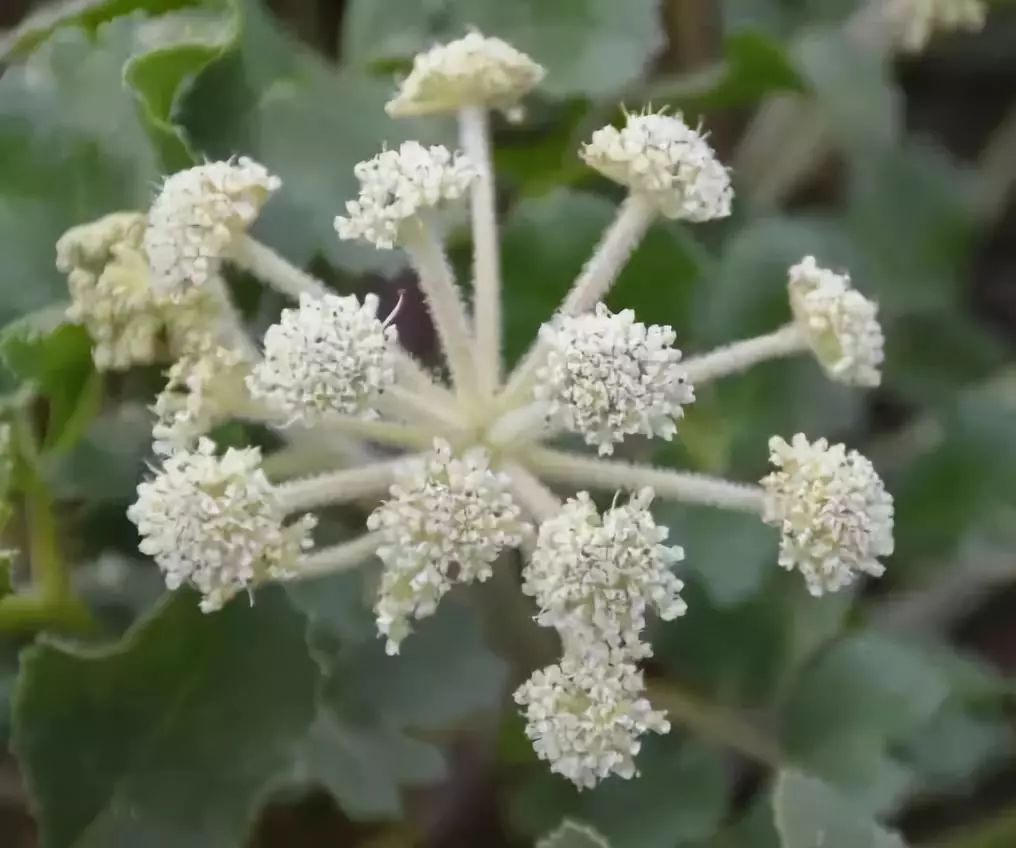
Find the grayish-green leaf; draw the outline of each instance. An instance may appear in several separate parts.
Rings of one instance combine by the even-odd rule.
[[[794,771],[782,771],[779,777],[773,799],[774,816],[782,841],[782,848],[905,848],[905,844],[898,835],[885,829],[872,820],[863,808],[856,806],[834,789],[821,781]]]
[[[509,3],[492,0],[450,0],[446,2],[405,3],[400,0],[358,0],[352,3],[344,33],[344,54],[360,64],[406,59],[437,42],[461,36],[471,27],[478,27],[484,34],[500,37],[531,56],[549,70],[540,92],[557,96],[582,95],[601,96],[615,93],[638,77],[662,43],[658,0],[627,0],[622,4],[609,0],[571,0],[549,3],[544,0],[515,0]]]
[[[259,592],[256,604],[234,603],[215,615],[200,614],[194,595],[181,591],[112,648],[81,650],[48,642],[35,646],[25,654],[15,702],[15,747],[38,811],[44,848],[107,848],[114,845],[157,845],[161,848],[219,848],[242,845],[259,800],[287,765],[293,745],[312,720],[317,670],[306,649],[304,618],[294,612],[279,589]]]
[[[535,848],[610,848],[610,844],[605,838],[592,828],[576,821],[565,820],[558,828],[538,841]]]

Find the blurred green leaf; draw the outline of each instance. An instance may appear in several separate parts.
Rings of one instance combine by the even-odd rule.
[[[537,841],[536,848],[610,848],[609,842],[593,829],[575,821],[565,820],[556,830]]]
[[[615,94],[638,77],[662,42],[657,0],[630,0],[622,4],[609,0],[572,0],[556,3],[528,0],[506,3],[495,0],[449,0],[440,4],[402,2],[398,0],[353,0],[343,32],[343,54],[361,65],[408,58],[438,41],[459,37],[474,26],[486,34],[504,39],[546,67],[548,73],[539,93],[554,96],[582,95],[599,96]]]
[[[7,326],[0,333],[0,356],[8,370],[21,380],[29,383],[47,402],[47,416],[42,446],[44,450],[63,451],[76,443],[97,413],[102,394],[102,377],[93,367],[91,356],[91,343],[86,331],[80,326],[63,323],[64,308],[60,306],[40,311]]]
[[[530,837],[545,833],[566,817],[588,823],[604,836],[612,848],[671,848],[686,841],[705,838],[714,833],[726,810],[727,779],[721,758],[716,751],[691,740],[680,742],[673,731],[670,736],[646,738],[638,760],[640,775],[632,781],[611,777],[594,789],[580,792],[563,778],[550,774],[544,762],[534,767],[534,774],[513,799],[511,814],[517,828]]]
[[[899,836],[884,829],[872,820],[863,808],[856,806],[834,789],[821,781],[794,771],[782,771],[779,777],[773,799],[774,813],[783,848],[906,848]]]
[[[0,37],[0,61],[9,62],[25,56],[58,29],[64,27],[80,27],[93,30],[106,21],[137,11],[160,13],[187,6],[196,5],[203,0],[53,0],[27,16],[16,28]]]
[[[38,810],[44,848],[82,848],[157,844],[166,848],[219,848],[242,845],[259,801],[285,767],[292,747],[312,719],[317,671],[305,648],[304,618],[294,613],[279,590],[260,591],[256,604],[234,603],[213,616],[200,613],[194,595],[181,591],[113,647],[87,651],[45,642],[25,653],[15,701],[15,747]]]
[[[503,233],[506,343],[508,361],[514,361],[534,340],[539,326],[551,317],[616,212],[616,205],[596,195],[560,190],[539,198],[526,199],[517,205],[506,222]],[[612,308],[634,308],[646,321],[674,324],[680,336],[689,319],[691,298],[704,261],[704,252],[681,226],[660,223],[650,231],[622,273],[608,301]]]
[[[722,60],[715,65],[694,73],[653,79],[637,91],[639,99],[652,104],[668,104],[694,112],[730,108],[752,102],[772,93],[783,91],[803,91],[806,86],[783,46],[762,33],[753,31],[741,31],[728,36],[724,43]]]
[[[6,321],[65,297],[66,283],[54,267],[55,241],[68,228],[119,209],[144,208],[159,172],[157,159],[138,115],[136,100],[122,82],[123,65],[133,52],[137,21],[125,18],[102,26],[93,38],[81,29],[60,29],[26,60],[25,64],[9,68],[0,79],[0,182],[5,186],[0,201],[0,243],[6,256],[0,300],[0,321]]]
[[[875,810],[888,806],[907,786],[912,778],[902,764],[889,754],[891,745],[899,742],[930,721],[949,693],[948,680],[930,656],[912,644],[871,631],[862,631],[846,637],[830,646],[801,674],[783,711],[784,744],[795,761],[834,785],[864,807]]]
[[[216,0],[204,4],[206,8],[163,16],[140,24],[138,42],[143,47],[124,64],[124,80],[137,94],[144,118],[165,167],[170,171],[190,167],[195,159],[182,130],[175,122],[175,113],[183,86],[237,42],[240,24],[238,4],[242,0]]]

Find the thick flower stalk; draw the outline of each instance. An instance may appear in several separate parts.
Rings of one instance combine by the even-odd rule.
[[[264,201],[281,186],[263,167],[245,159],[201,166],[168,178],[148,217],[144,239],[153,287],[177,303],[195,288],[213,292],[225,318],[216,338],[179,358],[157,403],[156,442],[165,459],[129,512],[171,588],[192,583],[209,611],[266,580],[295,579],[346,570],[375,557],[382,565],[374,613],[391,654],[458,584],[487,580],[513,550],[523,561],[521,591],[533,598],[536,621],[559,632],[563,656],[519,687],[515,696],[538,754],[581,788],[611,775],[634,776],[641,736],[670,727],[648,700],[639,662],[653,653],[644,632],[651,615],[670,621],[685,612],[679,568],[684,553],[651,514],[655,498],[751,513],[781,534],[779,565],[801,572],[811,593],[834,591],[863,574],[878,576],[892,547],[892,503],[870,463],[854,451],[801,437],[770,445],[775,469],[760,485],[603,457],[632,439],[673,438],[696,385],[743,371],[760,361],[805,352],[813,355],[830,378],[852,386],[876,386],[884,352],[875,306],[850,286],[848,277],[805,259],[789,271],[788,323],[764,336],[683,358],[671,326],[640,323],[630,309],[612,313],[602,302],[644,233],[659,216],[698,224],[730,214],[730,178],[703,134],[674,114],[628,114],[623,127],[598,130],[579,154],[593,168],[626,187],[627,198],[555,314],[514,373],[502,374],[500,284],[487,111],[513,108],[542,75],[542,68],[502,42],[473,34],[422,55],[388,109],[394,114],[455,113],[466,154],[409,142],[356,166],[360,190],[334,222],[339,237],[363,239],[381,249],[400,248],[419,277],[448,367],[436,378],[400,349],[393,325],[377,313],[377,298],[341,296],[246,234]],[[205,434],[231,417],[274,425],[304,453],[321,448],[315,476],[268,481],[256,449],[217,451]],[[257,342],[246,337],[216,273],[229,260],[297,301]],[[331,547],[306,551],[310,519],[286,517],[352,501],[373,503],[363,535]],[[470,313],[443,246],[443,212],[468,202],[472,211],[474,302]],[[551,444],[562,433],[576,434],[596,452]]]

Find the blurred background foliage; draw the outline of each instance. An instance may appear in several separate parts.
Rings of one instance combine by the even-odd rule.
[[[998,5],[982,34],[945,37],[919,58],[889,58],[853,34],[859,5],[851,0],[250,0],[83,0],[45,5],[9,0],[0,9],[0,195],[2,413],[13,425],[19,460],[5,485],[15,513],[5,533],[24,554],[0,573],[0,736],[12,752],[0,761],[0,844],[14,848],[225,848],[229,846],[527,846],[568,818],[593,826],[616,848],[860,848],[901,844],[878,820],[917,846],[996,848],[1016,845],[1013,673],[1016,669],[1016,275],[1016,14]],[[521,123],[496,125],[510,357],[516,357],[554,308],[612,214],[618,192],[580,165],[574,151],[591,130],[648,101],[702,120],[735,178],[734,217],[699,228],[658,222],[625,272],[611,302],[675,327],[686,352],[766,331],[786,319],[785,268],[806,254],[851,270],[857,287],[879,300],[889,342],[882,388],[865,395],[828,383],[811,361],[772,364],[701,392],[673,446],[625,445],[627,455],[755,480],[764,472],[768,436],[802,431],[843,441],[872,457],[897,500],[897,552],[879,584],[816,601],[775,565],[775,535],[752,518],[667,505],[659,511],[687,552],[688,616],[656,629],[649,685],[676,729],[644,746],[641,778],[579,794],[535,760],[510,703],[510,687],[545,658],[546,645],[494,584],[449,600],[395,659],[384,657],[369,614],[369,581],[349,575],[259,596],[203,617],[191,597],[160,598],[161,582],[123,515],[149,454],[148,404],[159,384],[158,370],[102,378],[92,369],[85,332],[62,322],[65,282],[54,268],[54,241],[68,227],[119,209],[145,209],[159,176],[202,159],[251,154],[285,181],[257,227],[259,237],[347,292],[410,285],[397,257],[337,242],[330,221],[354,189],[352,164],[406,138],[452,141],[454,128],[444,121],[391,122],[381,106],[415,52],[472,25],[516,44],[550,70]],[[281,304],[233,280],[254,328],[270,323]],[[430,333],[418,306],[403,315],[402,335],[420,356],[431,353]],[[547,840],[549,848],[594,845],[576,827]],[[340,538],[352,516],[334,513],[323,532]]]

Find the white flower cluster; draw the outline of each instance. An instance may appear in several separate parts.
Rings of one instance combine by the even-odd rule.
[[[242,352],[216,345],[184,354],[168,371],[166,385],[157,398],[154,408],[157,418],[153,431],[155,452],[166,456],[178,450],[188,450],[197,438],[206,434],[216,425],[242,411],[249,404],[245,381],[250,371],[250,362]]]
[[[489,122],[479,109],[510,108],[543,76],[542,68],[503,42],[474,34],[420,56],[388,111],[397,115],[458,111],[462,139],[485,173],[473,193],[474,164],[447,149],[408,142],[355,167],[361,191],[334,222],[339,237],[405,249],[423,290],[448,367],[446,378],[429,373],[397,349],[397,330],[377,316],[378,299],[341,296],[245,234],[280,181],[250,159],[208,163],[168,177],[147,216],[122,214],[67,234],[58,247],[58,262],[71,275],[72,314],[91,331],[102,368],[153,360],[165,342],[177,359],[155,404],[155,448],[163,463],[141,486],[129,513],[171,589],[192,584],[207,612],[267,580],[340,571],[376,552],[384,565],[375,607],[378,629],[390,654],[455,584],[486,580],[505,550],[526,547],[522,590],[536,600],[538,622],[559,631],[561,661],[537,672],[515,692],[537,754],[582,788],[613,775],[632,777],[643,734],[669,730],[665,715],[651,708],[639,662],[653,654],[643,636],[650,613],[668,621],[684,614],[683,585],[671,569],[684,555],[650,513],[654,492],[699,505],[750,511],[782,531],[779,565],[800,571],[813,595],[838,589],[862,574],[882,574],[881,558],[892,552],[893,503],[867,459],[822,441],[772,439],[773,470],[759,486],[592,456],[543,444],[551,435],[542,414],[607,455],[628,435],[673,439],[685,405],[695,400],[688,373],[698,385],[810,347],[832,378],[855,385],[877,385],[884,346],[875,306],[851,288],[847,277],[818,267],[810,256],[790,270],[789,291],[794,324],[683,361],[671,327],[641,324],[630,309],[613,314],[601,302],[656,214],[696,222],[730,214],[731,179],[702,134],[672,115],[628,114],[625,128],[601,128],[581,152],[586,163],[629,188],[629,196],[540,340],[507,378],[500,362],[502,313],[494,185],[488,172]],[[348,466],[270,485],[256,449],[218,451],[205,434],[222,421],[240,416],[274,426],[296,420],[321,458],[352,457]],[[261,358],[245,337],[218,272],[229,259],[300,303],[267,330]],[[436,211],[470,195],[475,315],[470,315],[441,242]],[[361,536],[305,554],[314,519],[286,514],[363,498],[381,499]],[[600,514],[586,488],[636,494]],[[376,446],[408,451],[434,446],[422,456],[384,457]],[[563,503],[549,485],[574,487]]]
[[[387,653],[398,653],[399,643],[410,633],[410,619],[430,616],[453,582],[467,583],[489,579],[494,561],[503,549],[517,547],[531,531],[508,490],[508,478],[491,470],[486,450],[475,448],[456,458],[447,442],[436,439],[432,453],[406,465],[386,500],[368,517],[368,529],[381,532],[383,540],[377,554],[386,565],[376,606],[379,631],[387,637]]]
[[[975,31],[982,29],[986,20],[988,8],[984,0],[887,0],[886,13],[898,43],[905,51],[918,52],[924,49],[937,32],[947,33],[960,30]]]
[[[300,298],[299,309],[285,309],[279,322],[268,329],[264,338],[264,359],[255,366],[246,383],[252,396],[294,419],[312,425],[331,413],[356,416],[374,417],[376,413],[371,406],[379,394],[395,383],[395,349],[397,329],[377,319],[378,297],[372,294],[366,296],[362,304],[355,296],[326,295],[320,299],[304,293]]]
[[[134,366],[151,364],[201,343],[211,333],[218,316],[215,304],[204,292],[193,290],[174,301],[160,296],[152,289],[150,272],[141,247],[146,220],[142,213],[122,212],[108,215],[92,223],[72,228],[59,239],[56,246],[57,269],[68,275],[68,285],[72,302],[67,312],[69,319],[86,327],[93,342],[92,355],[99,370],[123,370]]]
[[[149,213],[144,245],[156,290],[162,294],[177,297],[189,287],[206,285],[215,275],[232,242],[254,222],[264,204],[281,185],[281,181],[259,164],[246,157],[234,161],[211,162],[179,172],[167,178]]]
[[[849,276],[819,267],[810,255],[790,269],[788,287],[793,315],[817,359],[832,379],[850,385],[873,387],[879,385],[881,378],[880,367],[884,360],[884,336],[877,318],[878,306],[851,287]]]
[[[168,458],[154,478],[139,485],[137,501],[128,509],[128,516],[137,526],[142,538],[140,551],[155,558],[171,590],[188,583],[202,593],[201,607],[205,612],[216,610],[237,593],[250,589],[263,581],[288,576],[302,550],[309,545],[308,533],[316,522],[308,515],[287,526],[272,487],[260,467],[261,457],[257,448],[229,449],[219,457],[211,440],[202,438],[194,451],[178,451]]]
[[[614,444],[633,434],[672,439],[677,429],[675,421],[682,416],[682,405],[694,401],[693,389],[686,381],[680,365],[681,352],[673,347],[676,335],[670,326],[646,325],[636,321],[632,309],[613,314],[600,302],[594,312],[575,316],[562,316],[541,328],[540,335],[547,348],[545,364],[537,374],[536,397],[549,403],[551,418],[568,430],[583,435],[588,444],[597,446],[600,454],[612,454]]]
[[[652,711],[645,696],[642,674],[634,663],[653,654],[650,644],[641,641],[648,609],[652,608],[665,620],[672,620],[687,611],[680,593],[683,585],[670,568],[684,557],[682,548],[663,545],[669,532],[655,523],[651,514],[652,490],[644,488],[625,505],[614,506],[601,516],[588,493],[582,492],[566,502],[558,514],[542,522],[535,549],[523,571],[523,591],[535,598],[539,607],[538,623],[558,629],[564,651],[561,662],[537,672],[515,692],[516,701],[526,707],[526,731],[538,755],[582,789],[613,773],[627,778],[636,773],[633,759],[640,747],[639,737],[648,730],[666,733],[669,727],[662,713]]]
[[[526,731],[539,757],[549,762],[552,770],[564,776],[581,788],[592,788],[602,779],[615,774],[627,779],[638,773],[634,760],[641,748],[640,737],[647,732],[666,734],[671,727],[662,712],[654,711],[646,698],[642,673],[629,661],[612,657],[577,657],[566,655],[561,662],[538,671],[515,692],[515,701],[523,707],[527,722]]]
[[[786,569],[800,571],[811,594],[817,596],[838,590],[850,584],[861,573],[880,577],[885,569],[878,559],[893,552],[893,501],[870,462],[855,451],[847,451],[842,444],[831,445],[823,438],[810,443],[803,434],[796,434],[790,443],[776,436],[770,440],[771,461],[776,470],[761,481],[765,492],[763,520],[781,530],[779,564]]]
[[[477,32],[470,32],[465,37],[433,48],[415,57],[411,73],[403,80],[398,93],[386,106],[388,114],[398,117],[458,111],[462,107],[481,105],[503,110],[511,110],[519,100],[542,80],[545,74],[544,69],[523,53],[498,38],[485,37]]]
[[[459,199],[465,194],[476,175],[475,169],[462,154],[453,153],[443,146],[426,147],[413,140],[402,144],[398,150],[385,150],[374,158],[357,164],[354,172],[360,183],[359,197],[346,203],[347,216],[338,216],[335,220],[336,231],[341,239],[365,239],[380,249],[391,249],[399,242],[401,228],[422,213],[439,207],[446,202]]]
[[[632,193],[649,198],[664,217],[701,222],[730,215],[733,194],[728,171],[719,161],[703,135],[686,124],[679,115],[648,113],[627,116],[626,126],[622,129],[609,126],[597,130],[581,152],[585,162],[611,179],[628,187]]]
[[[538,623],[558,629],[567,654],[578,654],[592,646],[604,645],[630,659],[640,659],[652,655],[651,647],[642,641],[647,609],[653,609],[666,621],[682,615],[687,607],[680,594],[683,585],[670,568],[685,556],[681,547],[664,545],[669,530],[656,524],[650,511],[654,492],[644,488],[623,505],[612,507],[601,516],[588,493],[582,492],[567,501],[559,513],[541,524],[535,549],[523,571],[523,591],[534,597],[540,609]]]

